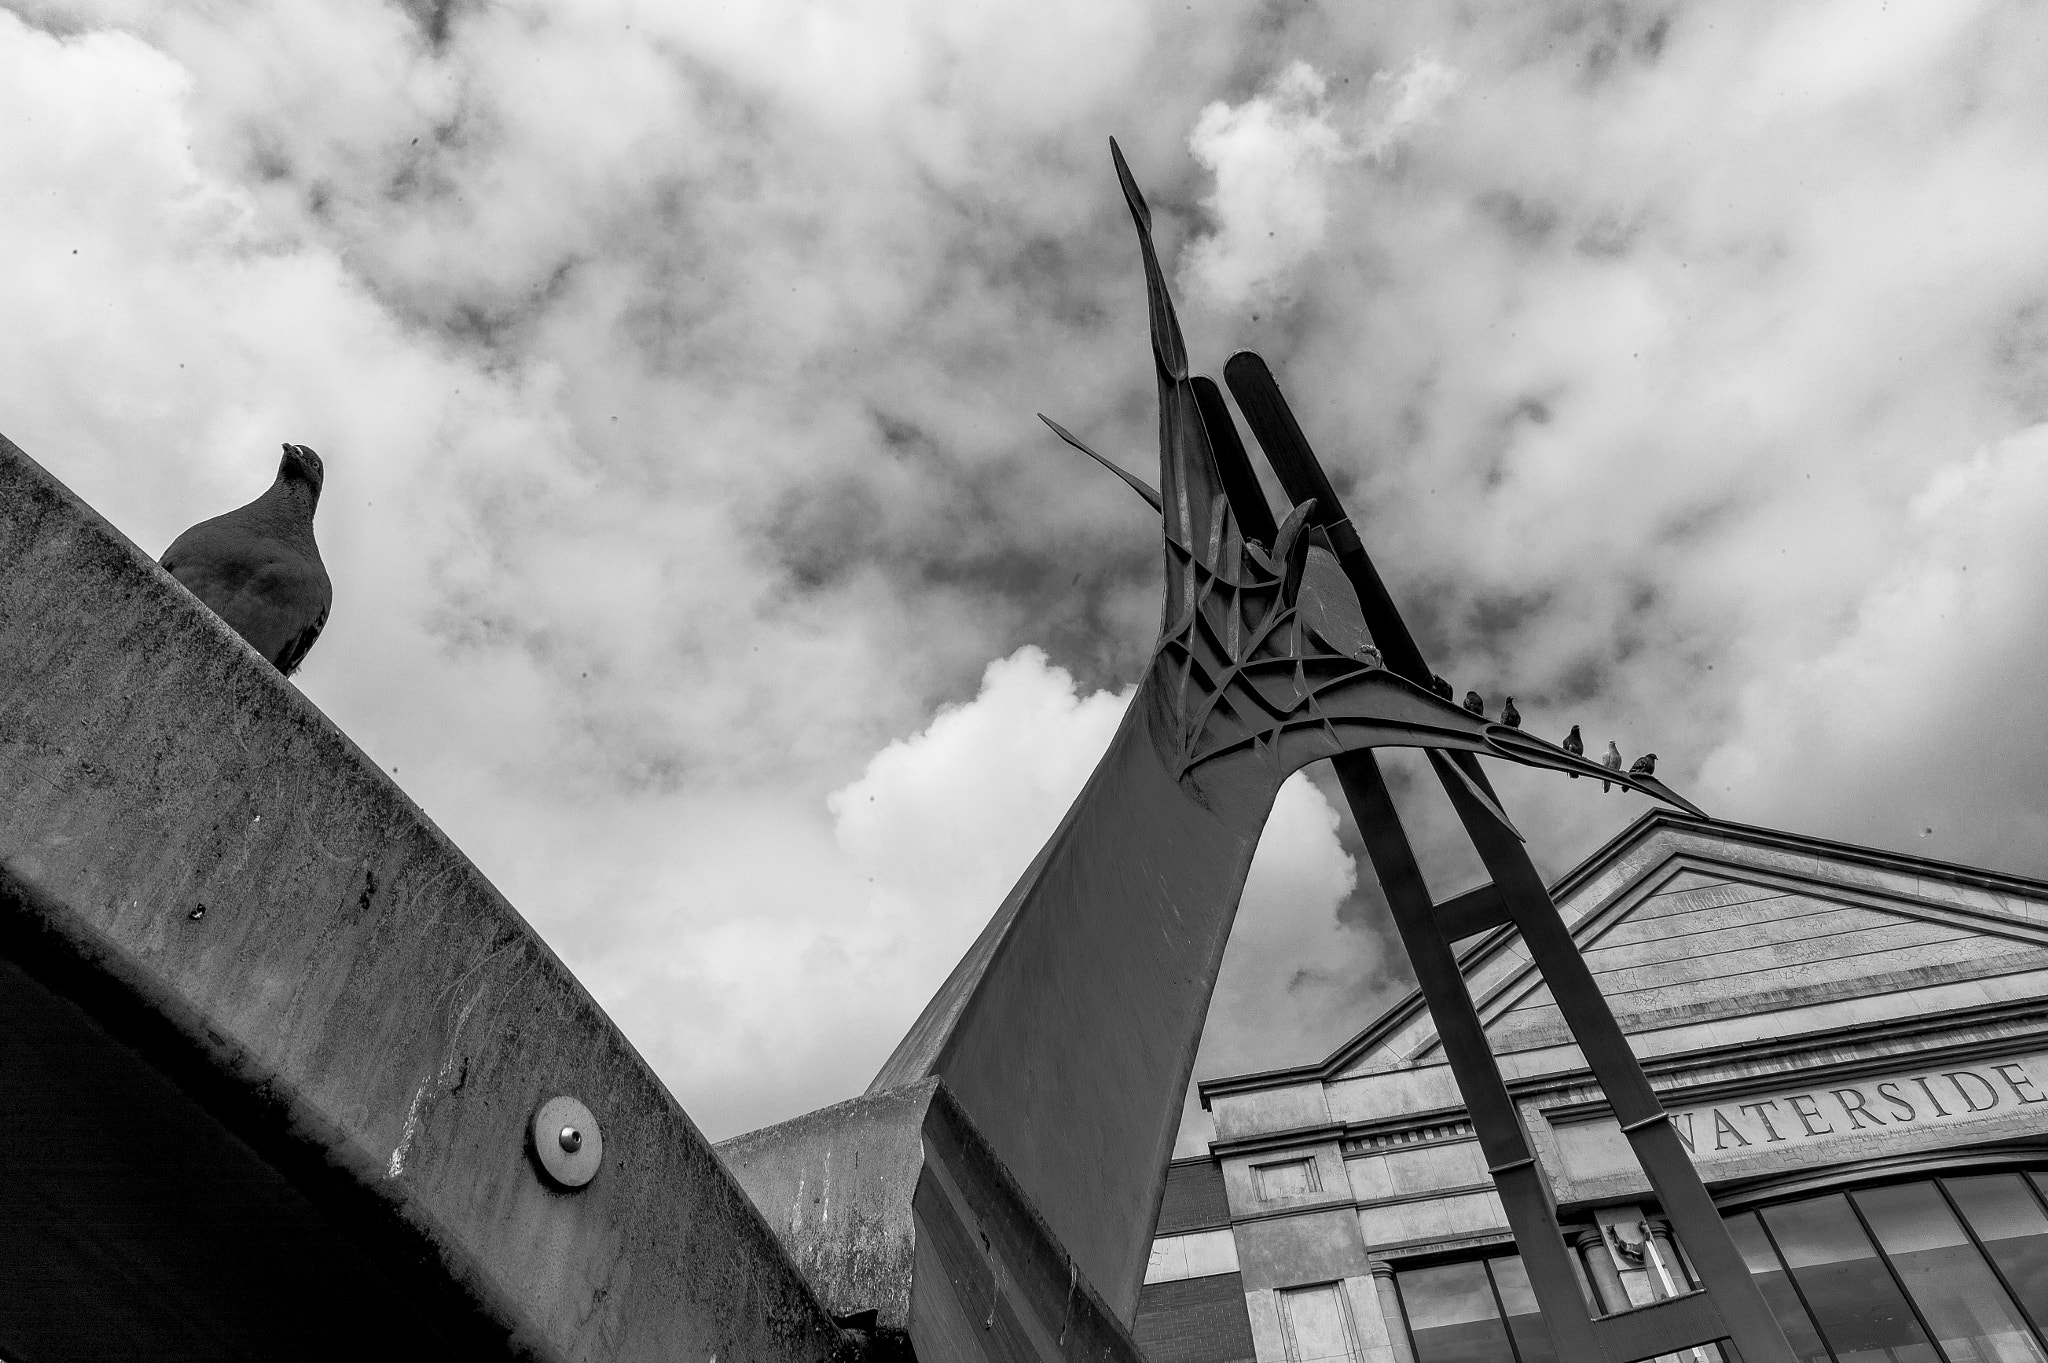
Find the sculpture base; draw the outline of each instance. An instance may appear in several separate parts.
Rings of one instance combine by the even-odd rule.
[[[928,1079],[855,1099],[724,1143],[716,1149],[834,1316],[854,1329],[870,1329],[881,1357],[893,1349],[931,1363],[1101,1359],[1102,1363],[1141,1363],[1132,1338],[1044,1224],[940,1079]]]

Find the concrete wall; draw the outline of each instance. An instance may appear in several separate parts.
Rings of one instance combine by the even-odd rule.
[[[825,1359],[843,1339],[691,1121],[561,962],[407,796],[292,687],[155,565],[11,444],[0,439],[0,878],[8,883],[9,930],[58,942],[102,990],[161,1023],[162,1057],[195,1064],[268,1116],[236,1137],[325,1170],[383,1213],[367,1222],[368,1248],[409,1273],[443,1281],[502,1327],[507,1349],[547,1359]],[[544,1183],[527,1154],[529,1116],[554,1094],[579,1096],[600,1120],[606,1157],[595,1182],[574,1193]]]

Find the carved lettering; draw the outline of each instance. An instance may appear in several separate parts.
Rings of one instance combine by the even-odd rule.
[[[1994,1065],[1993,1070],[2001,1076],[2012,1089],[2018,1102],[2023,1105],[2033,1103],[2048,1102],[2048,1095],[2041,1094],[2038,1088],[2020,1065],[2015,1063]],[[2036,1095],[2031,1098],[2027,1097],[2022,1086],[2035,1089]]]
[[[1972,1071],[1945,1072],[1942,1077],[1949,1079],[1971,1112],[1990,1110],[1998,1105],[2000,1100],[1997,1090],[1989,1081]],[[1990,1101],[1979,1104],[1963,1083],[1965,1079],[1971,1080],[1984,1089]]]
[[[1879,1127],[1886,1125],[1883,1119],[1868,1109],[1864,1095],[1857,1088],[1848,1088],[1829,1091],[1843,1108],[1851,1123],[1851,1130],[1862,1130],[1865,1119]]]
[[[1738,1146],[1747,1146],[1751,1144],[1728,1120],[1718,1107],[1713,1109],[1715,1136],[1715,1150],[1718,1151],[1726,1147],[1722,1138],[1725,1134],[1733,1137]]]
[[[2048,1105],[2048,1059],[2031,1053],[2018,1060],[1877,1080],[1739,1103],[1732,1101],[1671,1114],[1671,1123],[1688,1153],[1696,1158],[1790,1140],[1796,1142],[1945,1119],[1968,1120],[2000,1110]],[[1799,1120],[1796,1129],[1778,1120],[1788,1111]],[[1705,1147],[1708,1126],[1713,1132],[1711,1151]],[[1908,1096],[1916,1085],[1922,1097]]]
[[[1800,1119],[1808,1135],[1833,1134],[1834,1128],[1824,1124],[1816,1127],[1815,1122],[1821,1119],[1817,1104],[1810,1093],[1789,1096],[1785,1101]],[[1806,1107],[1801,1106],[1802,1101],[1814,1110],[1809,1112]]]
[[[1787,1138],[1777,1132],[1764,1109],[1776,1107],[1776,1100],[1766,1100],[1761,1102],[1738,1105],[1740,1110],[1746,1113],[1753,1113],[1763,1126],[1767,1134],[1768,1139],[1767,1143],[1781,1141]]]

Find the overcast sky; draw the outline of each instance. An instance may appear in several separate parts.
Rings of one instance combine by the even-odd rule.
[[[2026,873],[2048,874],[2048,701],[2048,8],[1957,1],[1721,4],[1134,4],[1108,0],[435,3],[0,3],[0,427],[148,551],[267,486],[283,440],[311,443],[328,467],[318,529],[337,604],[298,684],[460,843],[584,980],[709,1134],[720,1138],[858,1093],[1051,828],[1105,744],[1157,631],[1160,548],[1149,510],[1038,426],[1039,409],[1149,473],[1156,419],[1137,250],[1106,152],[1114,133],[1147,190],[1197,368],[1254,347],[1271,361],[1438,669],[1555,737],[1576,721],[1723,816]],[[1395,997],[1406,975],[1326,772],[1285,789],[1254,872],[1199,1066],[1208,1075],[1317,1059]],[[1546,870],[1561,873],[1646,806],[1588,783],[1510,771],[1503,789]],[[1407,759],[1396,773],[1440,895],[1478,879]]]

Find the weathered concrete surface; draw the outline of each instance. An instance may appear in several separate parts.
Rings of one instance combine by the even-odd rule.
[[[847,1317],[873,1309],[883,1331],[908,1331],[916,1241],[910,1198],[925,1161],[922,1127],[940,1080],[929,1079],[894,1090],[870,1094],[720,1143],[717,1152],[774,1229],[786,1250],[834,1316]]]
[[[0,948],[52,1001],[36,1015],[89,1063],[162,1075],[158,1097],[125,1109],[141,1131],[199,1109],[226,1134],[191,1127],[134,1143],[158,1160],[129,1181],[145,1192],[246,1167],[250,1179],[201,1185],[247,1218],[314,1214],[331,1240],[388,1277],[393,1295],[441,1322],[456,1354],[572,1360],[826,1360],[846,1341],[698,1130],[559,960],[420,810],[289,684],[148,559],[11,444],[0,438]],[[105,1293],[135,1292],[135,1310],[204,1336],[208,1311],[236,1296],[230,1280],[214,1295],[148,1297],[133,1269],[185,1242],[120,1241],[122,1209],[56,1208],[53,1219],[75,1231],[70,1262],[106,1264]],[[559,1092],[582,1098],[603,1123],[606,1162],[593,1184],[571,1195],[545,1186],[527,1155],[526,1125],[538,1102]],[[49,1144],[0,1140],[0,1182],[62,1196]],[[0,1038],[16,1074],[48,1056],[15,1035]],[[161,1356],[205,1356],[203,1341]],[[295,1291],[287,1264],[271,1291]]]
[[[940,1079],[928,1079],[866,1096],[722,1143],[719,1152],[836,1315],[876,1311],[877,1335],[885,1345],[907,1342],[923,1363],[1141,1363],[1135,1343]]]

